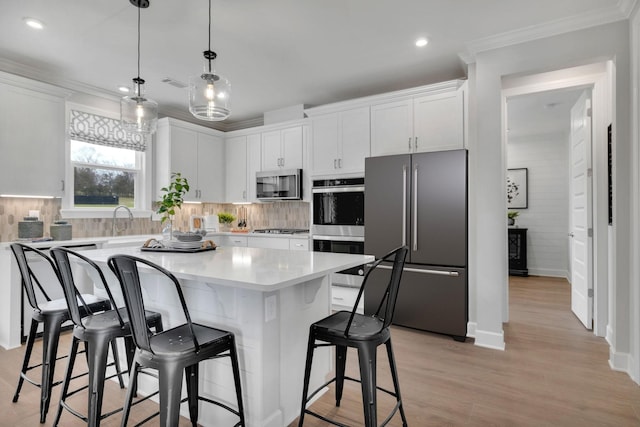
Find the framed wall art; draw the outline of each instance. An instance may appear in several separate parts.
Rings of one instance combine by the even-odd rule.
[[[508,169],[507,174],[507,209],[524,209],[528,208],[528,172],[527,168],[519,168],[517,169]]]

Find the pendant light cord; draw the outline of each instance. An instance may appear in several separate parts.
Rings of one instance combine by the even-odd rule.
[[[138,7],[138,32],[137,37],[138,35],[137,44],[137,69],[138,73],[137,78],[140,79],[140,36],[141,14],[141,10],[140,12],[141,7]]]
[[[211,51],[211,4],[211,0],[209,0],[209,13],[208,17],[209,21],[208,30],[208,51]],[[208,70],[210,74],[211,72],[211,59],[209,59],[208,62]]]

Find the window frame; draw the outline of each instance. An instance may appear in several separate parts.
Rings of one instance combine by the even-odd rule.
[[[83,162],[75,162],[71,160],[71,139],[69,132],[70,111],[75,110],[111,118],[118,120],[118,114],[111,111],[89,107],[85,105],[76,104],[67,102],[66,106],[65,119],[65,189],[62,201],[61,215],[63,219],[86,218],[112,218],[114,207],[96,208],[74,207],[74,170],[76,165],[82,165]],[[151,207],[153,146],[150,138],[144,152],[136,152],[136,169],[132,171],[138,173],[134,190],[135,207],[130,210],[135,218],[145,217],[151,218],[153,211]],[[90,163],[87,166],[118,170],[126,170],[129,168],[118,168]]]

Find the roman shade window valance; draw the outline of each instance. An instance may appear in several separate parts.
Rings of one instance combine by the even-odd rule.
[[[146,140],[145,135],[126,131],[121,126],[118,120],[77,110],[70,110],[69,135],[71,139],[101,145],[128,149],[142,152],[146,150]]]

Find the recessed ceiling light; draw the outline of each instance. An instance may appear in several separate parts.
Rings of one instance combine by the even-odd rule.
[[[119,86],[118,89],[119,91],[124,93],[128,93],[130,92],[130,88],[126,86]]]
[[[25,23],[25,24],[32,28],[40,30],[44,28],[44,23],[38,19],[26,17],[22,19]]]
[[[416,40],[415,45],[418,47],[423,47],[427,45],[428,44],[428,40],[425,38],[420,38]]]

